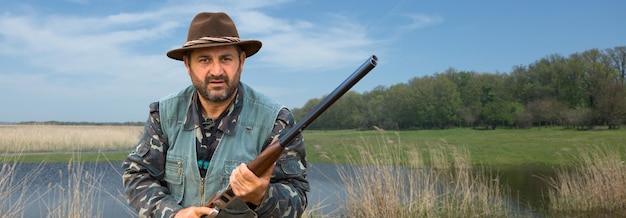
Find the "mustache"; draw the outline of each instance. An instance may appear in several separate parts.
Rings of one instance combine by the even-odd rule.
[[[205,82],[208,83],[212,80],[222,80],[228,83],[229,81],[228,77],[224,75],[216,76],[211,75],[207,75],[205,78]]]

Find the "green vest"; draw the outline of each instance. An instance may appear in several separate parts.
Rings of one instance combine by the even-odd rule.
[[[244,97],[242,110],[236,124],[236,133],[224,134],[213,156],[205,178],[201,178],[197,164],[196,143],[196,128],[188,131],[183,128],[192,97],[196,90],[195,86],[190,86],[178,93],[165,97],[159,101],[160,120],[162,129],[168,138],[169,148],[166,154],[165,175],[165,180],[172,196],[184,207],[205,205],[212,195],[228,185],[231,172],[241,163],[248,163],[260,153],[267,138],[271,133],[277,116],[282,106],[273,100],[242,83]],[[249,209],[245,203],[235,199],[230,203],[228,207],[220,212],[220,217],[255,217],[255,213]]]

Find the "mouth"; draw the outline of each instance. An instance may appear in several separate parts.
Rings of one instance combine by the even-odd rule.
[[[226,77],[222,76],[210,76],[206,78],[207,83],[206,84],[209,89],[218,89],[216,90],[224,89],[228,84],[228,80]]]
[[[227,83],[223,80],[210,80],[208,84],[208,85],[213,86],[222,86],[226,84]]]

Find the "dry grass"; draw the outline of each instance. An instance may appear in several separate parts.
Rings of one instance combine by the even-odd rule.
[[[301,217],[304,218],[311,218],[326,217],[326,215],[321,211],[325,208],[329,206],[319,202],[313,205],[309,204],[303,213]]]
[[[83,172],[83,165],[80,163],[74,163],[70,161],[67,167],[69,174],[67,177],[67,185],[56,184],[54,185],[50,184],[48,189],[53,192],[55,197],[50,204],[46,204],[46,208],[48,217],[66,217],[70,218],[93,217],[102,217],[103,208],[99,207],[100,203],[99,201],[100,197],[97,191],[98,189],[95,185],[99,184],[102,177],[95,177],[87,172]],[[59,171],[59,176],[63,178],[62,171]]]
[[[500,188],[499,180],[472,168],[468,152],[457,147],[444,144],[431,147],[428,152],[430,156],[432,165],[426,168],[420,151],[405,153],[399,148],[399,136],[395,142],[384,135],[384,131],[380,130],[382,138],[375,144],[364,142],[357,157],[349,157],[353,163],[365,164],[353,172],[349,170],[344,170],[340,173],[348,195],[345,211],[346,217],[511,217],[518,216],[513,210],[505,191]],[[408,158],[410,165],[404,167],[397,164],[404,158]],[[372,149],[372,146],[385,146],[382,153],[379,149]]]
[[[94,217],[103,217],[104,208],[101,200],[102,194],[116,197],[114,193],[109,193],[101,182],[104,175],[93,175],[84,169],[84,163],[69,161],[67,167],[66,175],[61,170],[57,173],[61,179],[66,179],[66,182],[52,184],[48,184],[47,190],[36,194],[32,193],[35,190],[40,191],[30,183],[37,179],[43,179],[39,177],[41,171],[45,169],[45,163],[41,164],[22,177],[18,177],[16,172],[19,158],[4,157],[16,161],[12,163],[0,160],[0,217],[23,217],[29,205],[34,204],[43,203],[42,213],[49,218],[71,218]],[[121,206],[127,203],[117,196],[117,201]],[[126,208],[129,215],[134,213]],[[18,156],[21,154],[12,154]]]
[[[29,198],[30,185],[42,168],[40,167],[30,172],[25,176],[17,179],[14,173],[17,165],[17,161],[13,162],[0,161],[0,217],[21,217],[29,202],[33,200]],[[12,158],[13,160],[17,160],[19,158]]]
[[[591,146],[589,147],[580,147],[578,150],[578,156],[581,160],[569,168],[564,168],[557,171],[556,178],[547,178],[546,180],[552,188],[549,191],[549,213],[554,214],[561,214],[565,213],[578,214],[586,213],[591,214],[622,217],[626,216],[626,165],[619,153],[605,147]]]
[[[130,149],[136,144],[143,130],[142,126],[81,126],[59,125],[0,125],[0,152],[37,152],[60,151],[89,151]]]

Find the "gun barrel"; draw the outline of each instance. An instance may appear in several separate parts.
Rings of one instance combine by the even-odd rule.
[[[290,143],[316,119],[333,104],[377,65],[378,58],[373,54],[369,59],[362,64],[355,72],[326,97],[310,112],[301,120],[286,133],[279,136],[280,145],[284,147]]]
[[[286,147],[303,131],[315,120],[333,104],[344,94],[376,66],[378,58],[373,54],[369,59],[362,64],[358,69],[332,92],[327,96],[310,112],[285,133],[278,136],[278,141],[276,141],[270,145],[254,159],[248,164],[248,168],[256,175],[259,176],[273,165],[280,156]]]

